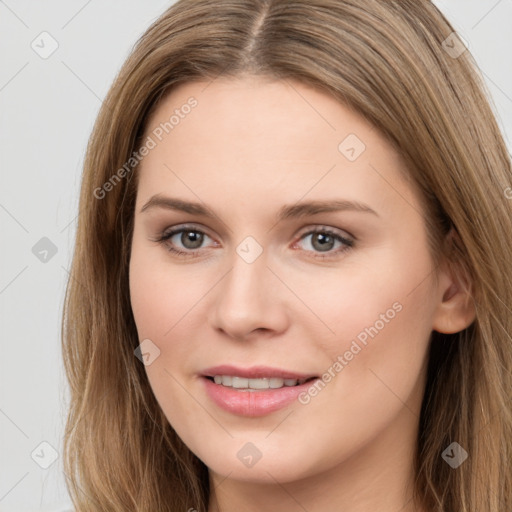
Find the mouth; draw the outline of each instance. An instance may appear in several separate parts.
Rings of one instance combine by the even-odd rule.
[[[207,369],[200,375],[206,394],[215,405],[228,412],[239,416],[254,417],[266,415],[290,405],[315,382],[320,376],[266,367],[241,368],[227,365]]]

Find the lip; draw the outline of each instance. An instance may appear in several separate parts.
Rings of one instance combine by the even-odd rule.
[[[301,393],[305,392],[315,381],[311,380],[300,385],[294,386],[285,386],[281,388],[249,391],[243,391],[220,384],[216,384],[208,378],[217,375],[230,375],[251,378],[277,377],[289,379],[310,379],[317,376],[313,374],[307,374],[274,368],[259,366],[248,368],[242,368],[229,365],[224,365],[206,369],[201,376],[207,396],[220,408],[233,414],[248,417],[261,417],[286,407],[295,401]]]
[[[295,379],[299,380],[312,378],[318,376],[315,374],[305,374],[273,367],[261,366],[255,366],[248,368],[237,367],[233,365],[221,365],[206,369],[202,372],[202,376],[209,377],[213,377],[216,375],[226,375],[237,376],[247,378],[263,378],[267,377],[272,378]]]

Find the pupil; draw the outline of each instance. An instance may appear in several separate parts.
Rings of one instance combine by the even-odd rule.
[[[317,249],[321,250],[322,251],[326,251],[332,248],[331,246],[333,241],[333,237],[331,235],[319,233],[313,237],[313,246]],[[316,246],[315,242],[317,241],[321,244],[318,246]],[[329,247],[326,246],[329,245]]]
[[[202,242],[203,236],[202,234],[192,231],[182,233],[181,241],[186,248],[193,249],[200,247]]]

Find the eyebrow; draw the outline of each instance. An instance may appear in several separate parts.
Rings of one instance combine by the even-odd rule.
[[[292,218],[297,218],[329,212],[344,211],[352,211],[372,214],[379,217],[378,213],[367,205],[361,202],[339,199],[341,200],[319,201],[311,201],[298,203],[291,205],[285,205],[279,210],[277,218],[280,221]],[[159,208],[169,210],[179,211],[212,219],[217,217],[212,214],[210,209],[200,203],[187,201],[176,198],[166,197],[158,194],[151,197],[140,210],[140,214],[150,209]]]

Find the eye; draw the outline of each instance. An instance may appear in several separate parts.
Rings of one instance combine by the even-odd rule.
[[[198,251],[201,247],[206,238],[211,239],[206,233],[194,227],[181,226],[167,231],[164,231],[161,236],[154,241],[164,244],[169,251],[176,254],[184,256],[196,256]]]
[[[323,259],[335,257],[342,253],[351,249],[354,245],[354,240],[346,237],[326,227],[321,227],[303,234],[300,239],[294,246],[303,241],[309,239],[305,251],[313,253],[313,257]],[[197,257],[206,239],[213,240],[208,235],[198,228],[191,226],[181,226],[163,232],[158,238],[153,240],[164,245],[171,252],[180,256],[187,257]]]
[[[354,240],[346,237],[336,232],[329,228],[322,227],[305,233],[300,239],[300,241],[309,240],[305,245],[313,250],[306,249],[307,252],[315,252],[314,257],[321,258],[328,258],[336,256],[348,250],[354,246]]]

